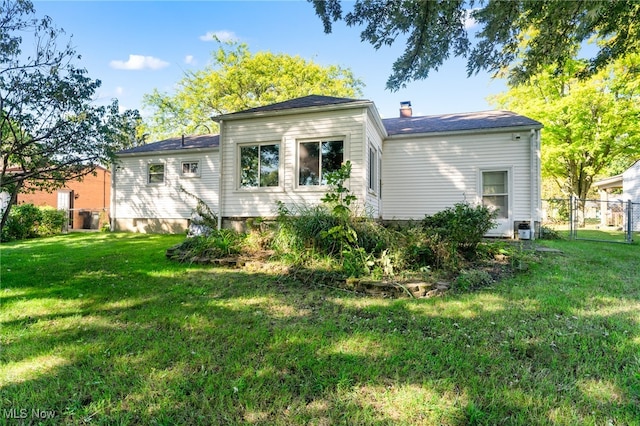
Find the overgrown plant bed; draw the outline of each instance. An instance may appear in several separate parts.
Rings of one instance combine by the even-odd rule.
[[[273,273],[274,263],[283,270],[281,275],[303,278],[306,284],[320,284],[375,296],[395,298],[404,297],[430,297],[441,294],[451,289],[465,291],[487,286],[523,264],[523,252],[503,244],[483,242],[483,236],[495,226],[496,212],[486,206],[458,203],[432,215],[425,216],[423,220],[400,227],[388,227],[357,212],[358,201],[346,184],[351,172],[351,164],[348,160],[340,169],[326,174],[327,190],[320,205],[294,205],[277,202],[277,220],[270,224],[255,218],[247,221],[248,233],[240,233],[227,229],[217,229],[218,217],[202,200],[198,200],[195,235],[180,244],[169,249],[166,254],[169,259],[192,264],[215,264],[225,266],[245,267],[250,264],[252,269],[267,269]]]
[[[294,279],[305,284],[338,288],[360,294],[365,294],[373,297],[392,298],[427,298],[440,296],[449,291],[472,291],[491,285],[518,272],[528,269],[528,264],[522,260],[525,256],[522,247],[515,248],[517,254],[513,256],[498,254],[489,259],[475,262],[468,262],[456,272],[434,271],[405,271],[395,277],[349,277],[339,270],[330,270],[288,265],[280,260],[273,250],[255,250],[233,254],[227,253],[223,254],[215,250],[193,253],[193,242],[188,240],[166,249],[166,257],[173,261],[190,264],[231,267],[252,272],[277,272],[284,279]],[[533,257],[529,253],[527,261],[533,261]]]

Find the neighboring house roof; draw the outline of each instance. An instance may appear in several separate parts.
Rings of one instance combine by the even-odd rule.
[[[592,187],[598,188],[602,190],[616,188],[622,188],[623,182],[623,178],[622,173],[618,175],[613,176],[597,181],[593,182]]]
[[[194,149],[215,148],[219,146],[219,135],[197,135],[193,136],[184,136],[172,138],[131,148],[126,150],[119,151],[117,155],[136,154],[155,152],[185,150]]]
[[[416,134],[493,129],[515,127],[529,127],[542,128],[542,123],[511,112],[498,110],[499,111],[488,111],[468,113],[405,117],[382,119],[383,123],[387,131],[390,136],[395,135]]]

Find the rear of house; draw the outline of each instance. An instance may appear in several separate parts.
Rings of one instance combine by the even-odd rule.
[[[118,154],[118,161],[112,172],[112,229],[117,230],[139,232],[152,232],[181,233],[188,227],[198,198],[202,200],[216,212],[218,208],[219,164],[218,150],[219,136],[206,135],[174,138],[122,151]]]
[[[279,201],[291,209],[304,204],[319,204],[327,190],[326,173],[339,169],[346,160],[352,163],[352,171],[348,186],[360,202],[359,213],[379,217],[378,168],[384,130],[372,102],[330,97],[310,96],[267,106],[218,117],[220,125],[220,153],[222,178],[220,192],[220,215],[223,220],[223,226],[239,226],[249,217],[274,217]]]
[[[383,120],[389,135],[383,145],[384,159],[382,171],[384,210],[383,218],[387,221],[400,220],[418,220],[458,203],[484,204],[498,210],[497,227],[488,232],[489,236],[513,236],[520,226],[534,230],[540,222],[540,123],[507,111],[488,111],[484,112],[418,117],[407,116]]]
[[[144,232],[181,232],[188,226],[195,202],[187,192],[200,198],[219,214],[219,226],[240,228],[247,219],[255,217],[269,218],[275,216],[278,202],[294,210],[296,205],[318,205],[327,190],[326,173],[337,170],[344,162],[351,161],[352,171],[347,186],[358,199],[357,214],[387,221],[417,220],[460,202],[488,205],[498,210],[500,224],[489,235],[512,237],[521,223],[534,229],[540,218],[540,123],[506,111],[419,117],[412,117],[409,102],[402,108],[400,117],[382,120],[372,101],[311,95],[279,103],[215,117],[220,126],[220,135],[170,139],[121,152],[119,164],[113,174],[113,208],[114,228]],[[197,175],[183,171],[197,170]]]

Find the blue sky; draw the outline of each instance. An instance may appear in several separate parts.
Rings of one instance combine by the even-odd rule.
[[[373,100],[383,118],[397,116],[400,101],[412,101],[414,115],[423,115],[477,111],[491,109],[485,97],[504,91],[506,87],[503,81],[492,81],[486,73],[466,78],[464,59],[452,59],[426,80],[412,83],[397,92],[390,92],[384,88],[393,63],[403,50],[403,45],[382,48],[376,51],[371,45],[360,41],[360,28],[348,28],[343,22],[335,23],[333,34],[325,34],[320,19],[316,16],[312,5],[305,1],[188,1],[180,2],[158,1],[34,1],[37,15],[49,15],[57,26],[65,30],[82,59],[78,64],[88,70],[90,78],[102,80],[98,102],[119,99],[121,107],[141,109],[142,95],[155,89],[170,92],[186,71],[200,69],[206,65],[217,46],[207,35],[216,34],[222,38],[229,37],[247,44],[252,52],[266,51],[296,55],[323,65],[335,64],[349,69],[365,83],[363,98]]]

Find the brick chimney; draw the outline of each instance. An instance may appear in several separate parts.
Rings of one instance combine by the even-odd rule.
[[[411,102],[409,101],[405,101],[400,103],[400,117],[404,118],[408,117],[412,117],[412,113]]]

